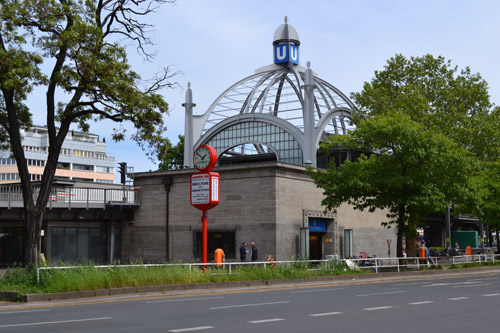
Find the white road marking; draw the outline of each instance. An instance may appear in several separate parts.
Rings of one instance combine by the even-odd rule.
[[[90,318],[86,319],[68,320],[60,321],[40,322],[32,323],[16,324],[4,325],[0,325],[0,328],[11,327],[33,326],[42,325],[57,324],[72,323],[79,322],[92,321],[105,320],[112,319],[112,317],[102,317],[100,318]]]
[[[480,281],[493,280],[497,280],[500,278],[479,278],[477,279],[468,279],[468,281]]]
[[[18,311],[2,312],[0,312],[0,315],[9,314],[25,313],[38,312],[42,312],[51,311],[48,309],[42,309],[38,310],[32,310]]]
[[[199,327],[193,327],[189,328],[177,329],[168,330],[168,332],[174,332],[172,333],[179,332],[183,332],[194,331],[201,330],[212,329],[215,327],[209,326],[201,326]]]
[[[315,317],[319,316],[323,316],[338,315],[343,313],[341,312],[330,312],[328,313],[321,313],[313,314],[309,314],[309,316]]]
[[[285,319],[281,318],[275,318],[271,319],[257,320],[252,321],[248,321],[248,323],[254,324],[263,323],[273,322],[280,321],[285,321]]]
[[[393,284],[393,286],[400,286],[415,285],[419,285],[429,283],[427,282],[416,282],[412,283],[405,283],[397,284]]]
[[[416,305],[427,304],[434,303],[434,301],[419,301],[421,302],[416,302],[408,303],[411,305]]]
[[[373,296],[381,295],[394,294],[405,293],[408,291],[395,291],[393,292],[385,292],[379,293],[365,294],[357,295],[358,297]]]
[[[220,309],[232,308],[245,307],[257,306],[268,305],[280,304],[289,303],[292,301],[282,301],[278,302],[260,303],[248,304],[234,305],[228,306],[212,307],[208,308],[211,310]]]
[[[320,292],[325,291],[329,291],[342,290],[346,288],[333,288],[331,289],[318,289],[310,290],[296,291],[290,292],[291,294],[300,293]]]
[[[430,287],[443,286],[447,286],[469,284],[474,284],[478,282],[458,282],[456,283],[436,283],[427,285],[423,285],[420,287]]]
[[[393,306],[381,306],[381,307],[365,308],[362,310],[369,311],[374,311],[378,310],[389,309],[393,308]]]
[[[452,288],[468,288],[475,287],[488,286],[493,284],[475,284],[473,285],[459,286],[455,286]]]
[[[481,296],[485,297],[500,296],[500,294],[486,294]]]
[[[173,299],[163,300],[153,301],[149,301],[145,302],[148,304],[152,303],[156,303],[175,302],[188,301],[203,300],[220,299],[225,297],[208,297],[204,298],[198,298],[180,299]]]
[[[461,300],[468,299],[471,297],[458,297],[454,298],[448,298],[447,300],[453,301],[457,300]]]

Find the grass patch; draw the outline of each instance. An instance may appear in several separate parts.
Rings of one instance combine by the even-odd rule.
[[[48,293],[104,289],[128,287],[220,282],[262,280],[266,281],[277,279],[346,274],[363,273],[362,271],[353,271],[340,261],[331,261],[315,265],[301,260],[292,264],[273,267],[253,266],[244,266],[233,268],[230,275],[228,269],[208,268],[205,275],[199,267],[190,268],[182,265],[146,267],[141,266],[127,267],[111,266],[107,268],[97,268],[90,264],[79,265],[74,268],[46,270],[41,270],[39,283],[37,284],[36,270],[30,271],[21,267],[9,268],[4,276],[0,281],[0,291],[14,291],[22,294],[39,293]]]

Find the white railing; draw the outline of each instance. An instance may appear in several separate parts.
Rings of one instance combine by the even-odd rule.
[[[69,187],[53,186],[46,206],[50,208],[55,207],[63,207],[70,208],[74,206],[90,208],[92,205],[127,204],[139,204],[138,192],[140,188],[134,188],[128,187],[119,189],[117,188],[97,188]],[[22,207],[23,203],[22,191],[19,185],[0,185],[0,207]],[[36,200],[39,193],[39,187],[34,187],[33,195],[33,199]]]
[[[398,271],[415,269],[418,270],[433,267],[438,267],[462,264],[496,262],[500,259],[500,255],[496,254],[481,254],[479,255],[474,255],[450,257],[429,257],[425,258],[415,257],[398,258],[394,257],[382,258],[371,258],[320,260],[282,261],[239,262],[207,263],[184,263],[162,264],[141,264],[119,265],[97,265],[92,267],[97,268],[103,268],[156,267],[187,267],[191,269],[194,267],[207,267],[227,269],[227,274],[232,274],[233,269],[243,266],[260,266],[266,268],[281,265],[310,265],[312,270],[319,269],[320,264],[336,263],[343,264],[353,270],[369,270],[377,274],[383,271]],[[41,267],[37,268],[37,282],[39,282],[40,276],[40,271],[74,269],[78,269],[82,266],[53,266],[49,267]],[[319,268],[314,268],[316,264]]]

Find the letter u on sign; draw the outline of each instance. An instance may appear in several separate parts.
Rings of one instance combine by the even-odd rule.
[[[275,63],[281,63],[288,62],[288,44],[284,43],[286,44],[281,44],[275,45]]]
[[[275,58],[274,60],[275,64],[285,63],[290,62],[297,64],[299,63],[299,53],[298,46],[297,46],[292,43],[283,43],[274,46],[274,50]]]

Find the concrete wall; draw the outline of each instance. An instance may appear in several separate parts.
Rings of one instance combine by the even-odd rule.
[[[235,231],[235,248],[236,260],[239,259],[238,249],[241,243],[255,241],[259,250],[259,260],[265,260],[266,255],[271,254],[278,260],[290,260],[300,253],[300,229],[307,226],[308,217],[325,217],[329,220],[327,232],[323,237],[322,250],[323,256],[330,254],[343,254],[343,230],[347,228],[354,229],[354,242],[353,251],[356,255],[362,251],[385,257],[387,253],[386,239],[392,239],[391,255],[395,256],[395,229],[386,229],[379,224],[385,217],[385,213],[379,211],[374,213],[354,211],[349,205],[342,205],[336,214],[329,212],[325,213],[321,204],[322,192],[305,173],[305,168],[298,166],[272,162],[247,165],[227,166],[217,167],[214,171],[220,173],[220,204],[208,212],[208,231]],[[142,259],[149,262],[163,261],[166,257],[166,191],[162,180],[169,176],[172,180],[169,195],[169,240],[170,244],[169,259],[177,261],[195,261],[193,250],[194,233],[201,230],[201,212],[190,205],[190,174],[195,170],[168,171],[136,174],[136,185],[141,187],[141,205],[135,213],[134,222],[123,227],[122,259],[127,260]]]

